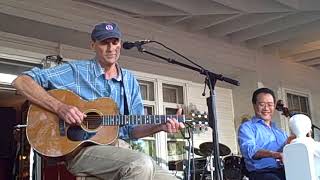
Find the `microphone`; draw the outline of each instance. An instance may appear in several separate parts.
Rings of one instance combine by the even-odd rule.
[[[133,48],[134,47],[140,48],[142,45],[146,44],[151,42],[151,40],[138,40],[140,41],[131,42],[127,41],[123,43],[123,48],[128,50],[129,49]]]

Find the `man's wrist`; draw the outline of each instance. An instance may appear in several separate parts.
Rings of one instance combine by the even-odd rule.
[[[279,152],[270,151],[271,155],[271,157],[276,159],[279,158]]]
[[[166,124],[159,124],[157,127],[157,132],[164,131],[166,131]]]

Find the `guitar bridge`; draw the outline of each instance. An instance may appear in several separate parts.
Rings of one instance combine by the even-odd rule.
[[[59,118],[59,128],[60,136],[65,136],[66,135],[66,131],[65,128],[66,130],[65,125],[65,121]]]

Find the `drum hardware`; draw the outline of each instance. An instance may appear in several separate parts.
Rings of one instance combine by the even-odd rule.
[[[228,180],[242,180],[245,175],[245,167],[244,160],[242,157],[234,155],[229,155],[231,156],[228,156],[223,159],[224,165],[223,174],[225,179]]]
[[[211,142],[204,142],[199,145],[200,151],[200,153],[207,157],[207,170],[210,171],[211,176],[211,180],[213,180],[215,169],[214,165],[213,148],[213,143]],[[221,156],[225,156],[230,154],[231,153],[231,149],[227,146],[221,143],[219,143],[219,155]],[[223,162],[220,157],[219,160],[219,161],[221,164],[222,170],[223,168]],[[203,171],[204,173],[204,170]]]
[[[205,143],[201,143],[199,147],[200,148],[200,152],[206,156],[210,156],[212,153],[213,147],[213,143],[211,142],[203,142]],[[219,143],[219,152],[220,156],[226,156],[230,154],[231,153],[231,149],[227,146],[221,143]]]
[[[193,162],[195,162],[191,165],[190,170],[190,175],[192,178],[192,180],[201,180],[202,177],[210,177],[210,171],[208,171],[209,167],[208,166],[208,157],[202,157],[198,158],[194,158],[190,160]],[[189,168],[186,168],[184,173],[187,175],[187,169]],[[186,167],[188,167],[187,164]],[[187,177],[186,175],[185,177]]]
[[[186,166],[189,170],[186,172],[191,172],[190,176],[191,175],[193,176],[193,180],[201,180],[205,178],[205,180],[213,180],[215,170],[214,163],[214,159],[212,153],[212,142],[205,142],[200,144],[199,148],[196,148],[192,146],[186,146],[185,148],[188,152],[193,154],[194,155],[203,156],[200,158],[192,158],[192,166],[189,162],[190,166],[190,168],[188,164]],[[229,147],[223,144],[219,143],[219,147],[220,155],[223,156],[230,155],[231,151]],[[221,165],[223,168],[224,164],[222,158],[220,158]]]
[[[190,180],[191,176],[191,158],[192,160],[192,166],[195,167],[195,165],[194,159],[195,159],[194,155],[203,156],[203,155],[204,154],[200,153],[200,149],[194,147],[193,143],[194,141],[194,133],[200,134],[199,133],[209,130],[208,129],[208,122],[206,121],[207,116],[206,115],[202,115],[198,112],[196,116],[196,113],[192,113],[193,120],[191,121],[186,122],[187,131],[189,135],[188,137],[184,137],[188,142],[188,146],[185,147],[185,148],[188,152],[186,168],[187,170],[185,174],[185,178],[186,180]],[[194,173],[195,168],[193,170],[193,179],[195,179],[195,171]],[[191,157],[192,155],[192,159]]]
[[[194,154],[199,156],[203,156],[205,155],[201,153],[199,148],[197,148],[191,147],[191,153],[195,153]],[[189,146],[185,146],[184,149],[188,151],[189,151]]]

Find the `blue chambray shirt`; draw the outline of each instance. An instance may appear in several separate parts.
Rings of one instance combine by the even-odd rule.
[[[100,65],[96,59],[92,59],[90,60],[79,60],[67,62],[61,65],[46,69],[41,69],[37,67],[23,73],[31,77],[40,85],[47,90],[56,89],[66,89],[70,90],[86,100],[90,101],[102,97],[109,97],[113,99],[118,106],[119,111],[122,115],[124,111],[124,97],[123,88],[121,88],[121,80],[123,76],[123,80],[127,98],[129,114],[138,115],[143,115],[143,104],[140,92],[140,88],[138,83],[133,74],[126,69],[122,69],[122,77],[120,72],[119,76],[110,80],[105,79],[104,70]],[[128,139],[132,138],[131,134],[133,126],[126,125],[120,128],[118,135],[120,139]],[[120,69],[117,64],[118,70]]]
[[[266,168],[280,168],[279,163],[273,158],[265,158],[254,160],[253,157],[257,151],[262,149],[281,152],[285,144],[288,137],[286,133],[282,130],[276,127],[276,124],[273,122],[271,122],[271,127],[267,126],[264,121],[264,120],[257,117],[253,117],[252,119],[248,121],[243,123],[239,128],[238,135],[238,141],[242,155],[245,159],[246,167],[250,172],[253,171]]]

